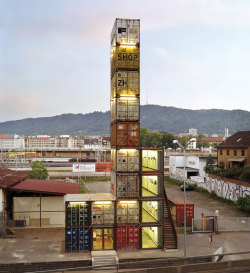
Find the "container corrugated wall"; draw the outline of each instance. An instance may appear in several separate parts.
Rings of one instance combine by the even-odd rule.
[[[135,172],[139,171],[140,166],[139,163],[139,150],[133,149],[122,149],[118,150],[114,149],[111,149],[111,170],[117,172]]]
[[[117,225],[128,224],[134,224],[139,223],[139,201],[119,201],[117,202],[116,211],[116,221]]]
[[[118,121],[138,121],[140,116],[140,114],[139,99],[136,97],[123,97],[119,98],[114,98],[111,102],[111,122]]]
[[[140,230],[138,226],[121,226],[116,228],[116,248],[119,249],[138,249],[140,245]]]
[[[138,147],[140,139],[139,140],[140,135],[139,133],[140,127],[138,123],[134,122],[121,122],[117,123],[111,124],[111,146],[126,147]]]
[[[117,18],[115,21],[111,34],[111,46],[118,44],[116,43],[123,44],[121,43],[130,44],[135,44],[140,43],[140,20],[138,19],[127,19]]]
[[[114,74],[111,81],[111,100],[115,97],[124,96],[139,96],[140,92],[140,83],[139,72],[137,71],[118,71],[114,73]]]
[[[118,197],[116,198],[139,198],[139,173],[121,173],[111,172],[111,181],[114,181],[114,185],[113,188],[117,191],[113,193]]]
[[[114,211],[114,202],[106,202],[102,201],[104,202],[92,202],[91,218],[92,222],[91,220],[92,225],[105,225],[103,226],[113,225],[114,223],[115,214]]]

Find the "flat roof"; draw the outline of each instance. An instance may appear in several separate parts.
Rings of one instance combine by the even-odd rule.
[[[168,198],[169,201],[176,205],[184,205],[184,198]],[[186,205],[189,204],[191,204],[192,206],[193,203],[186,199]]]
[[[91,194],[66,194],[64,198],[64,201],[67,202],[67,201],[72,202],[76,202],[93,201],[115,201],[116,199],[116,198],[113,194],[109,193],[95,193]]]

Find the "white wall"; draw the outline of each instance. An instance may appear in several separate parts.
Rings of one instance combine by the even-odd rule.
[[[65,227],[65,213],[64,196],[53,196],[51,197],[41,197],[41,217],[45,224],[41,226],[54,227]],[[26,226],[38,226],[37,223],[40,223],[40,197],[13,197],[13,204],[14,220],[21,220],[26,219]]]

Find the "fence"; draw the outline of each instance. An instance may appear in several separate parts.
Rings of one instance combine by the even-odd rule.
[[[218,231],[220,232],[239,231],[250,231],[250,217],[218,217],[217,220]]]
[[[215,218],[211,217],[207,218],[204,218],[192,219],[192,232],[215,232]]]
[[[207,218],[204,218],[192,219],[192,232],[221,232],[246,231],[250,231],[250,217],[211,217]]]

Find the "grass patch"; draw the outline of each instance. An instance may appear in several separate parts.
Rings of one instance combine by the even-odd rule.
[[[182,186],[183,185],[183,181],[178,180],[173,178],[168,177],[164,177],[164,180],[170,184],[178,186]]]
[[[110,181],[111,179],[111,177],[109,176],[101,176],[103,177],[99,176],[101,177],[91,177],[81,178],[80,181],[87,182],[93,182],[106,181]]]
[[[196,184],[192,184],[186,183],[188,185],[192,185],[194,187],[194,191],[207,195],[210,199],[216,200],[223,203],[232,205],[236,207],[237,207],[235,203],[235,202],[232,201],[228,199],[225,199],[216,195],[214,191],[211,192],[211,193],[206,190],[206,189],[198,187]],[[183,181],[182,181],[175,179],[167,177],[165,177],[164,180],[168,183],[172,185],[178,186],[182,186],[183,185]]]

